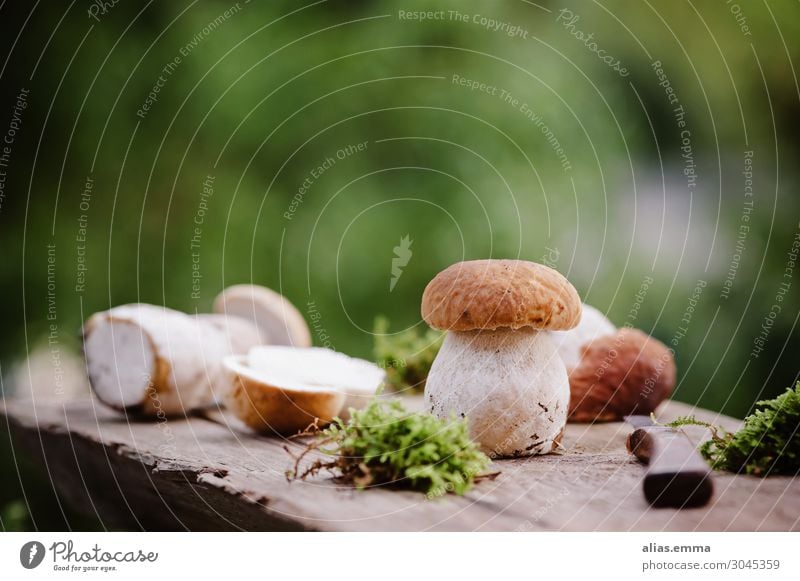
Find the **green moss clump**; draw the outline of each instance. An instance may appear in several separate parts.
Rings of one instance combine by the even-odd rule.
[[[714,469],[765,477],[772,475],[787,475],[794,476],[800,474],[800,391],[800,381],[794,389],[790,388],[775,399],[756,402],[756,411],[744,419],[744,427],[735,433],[728,433],[719,427],[697,420],[693,417],[681,417],[667,425],[671,427],[678,427],[684,425],[703,425],[711,430],[712,437],[700,447],[700,452]]]
[[[338,419],[327,429],[303,433],[299,436],[314,436],[314,440],[295,459],[294,469],[286,474],[289,479],[304,479],[326,469],[334,472],[340,481],[354,485],[358,488],[386,484],[425,492],[430,498],[452,492],[461,495],[468,491],[476,480],[496,476],[483,473],[491,462],[469,437],[466,420],[441,420],[429,414],[408,412],[400,401],[377,398],[364,410],[351,410],[351,419],[346,423]],[[300,465],[307,454],[315,449],[332,458],[316,460],[301,473]]]
[[[395,391],[411,390],[416,391],[423,391],[430,368],[441,346],[444,334],[433,329],[420,333],[413,329],[409,329],[395,335],[388,335],[389,322],[385,317],[377,317],[374,326],[374,356],[378,364],[386,370],[388,386]]]

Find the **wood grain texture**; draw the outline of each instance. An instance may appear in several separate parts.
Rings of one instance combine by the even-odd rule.
[[[335,483],[327,473],[305,482],[286,482],[285,471],[292,466],[282,439],[255,435],[220,411],[186,419],[146,422],[129,420],[91,399],[72,402],[10,401],[0,404],[0,412],[6,416],[15,443],[48,471],[60,493],[79,509],[99,516],[108,527],[140,530],[244,530],[425,531],[429,530],[594,531],[695,531],[800,531],[800,479],[777,477],[766,479],[715,473],[715,496],[707,507],[692,509],[654,509],[645,502],[641,487],[645,468],[625,451],[625,438],[632,428],[623,424],[567,425],[563,454],[494,462],[493,468],[503,471],[495,480],[482,482],[464,497],[449,495],[428,500],[424,494],[378,487],[361,492]],[[675,402],[667,402],[659,411],[660,420],[691,413],[734,429],[738,421]],[[697,442],[702,433],[693,430],[690,435]],[[420,405],[417,398],[408,407]]]

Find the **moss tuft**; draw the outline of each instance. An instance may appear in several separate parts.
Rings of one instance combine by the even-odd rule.
[[[422,491],[432,497],[451,492],[461,495],[470,489],[475,480],[497,476],[484,474],[490,462],[470,438],[465,420],[441,420],[429,414],[407,412],[400,401],[377,398],[364,410],[351,410],[352,418],[346,423],[338,419],[326,429],[309,431],[298,436],[311,436],[315,439],[296,457],[294,469],[286,474],[291,479],[304,479],[326,469],[335,473],[340,481],[362,488],[385,484]],[[300,466],[305,456],[316,449],[332,459],[318,459],[301,471]]]
[[[790,388],[783,394],[774,399],[757,402],[754,413],[745,418],[743,428],[734,433],[728,433],[723,429],[690,416],[679,418],[667,425],[671,427],[678,427],[686,425],[700,425],[711,429],[711,438],[701,446],[700,452],[714,469],[765,477],[772,475],[787,475],[794,476],[800,474],[800,391],[800,381],[794,389]]]
[[[377,317],[374,326],[374,356],[378,364],[386,370],[388,386],[395,391],[411,390],[420,392],[424,390],[426,380],[432,364],[441,346],[444,334],[433,329],[428,329],[423,333],[419,333],[414,328],[392,335],[388,334],[389,324],[385,317]]]

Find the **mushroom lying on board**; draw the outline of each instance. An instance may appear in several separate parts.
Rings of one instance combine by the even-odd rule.
[[[676,369],[672,352],[659,341],[636,329],[626,328],[619,330],[599,310],[584,304],[580,323],[572,330],[551,332],[569,374],[571,395],[568,422],[619,421],[627,415],[640,414],[646,415],[654,411],[661,402],[669,396],[675,383]]]
[[[350,357],[327,348],[300,348],[277,346],[261,346],[252,348],[247,356],[230,356],[223,361],[228,379],[224,399],[227,408],[254,431],[284,434],[297,433],[313,424],[324,425],[337,416],[347,420],[349,408],[364,408],[382,383],[385,376],[383,369],[367,361]]]
[[[558,446],[565,425],[570,394],[566,369],[549,334],[541,331],[573,328],[580,318],[581,302],[575,289],[561,274],[545,266],[520,260],[478,260],[454,264],[437,275],[426,287],[422,301],[422,317],[431,327],[448,331],[428,376],[424,395],[427,408],[440,418],[467,417],[471,436],[487,454],[496,457],[515,457],[549,453]]]
[[[580,363],[569,372],[571,392],[569,422],[620,421],[627,415],[647,415],[655,411],[659,404],[669,396],[675,384],[676,368],[672,352],[662,343],[637,329],[623,328],[613,335],[608,335],[598,338],[585,347]]]
[[[206,405],[213,400],[211,387],[221,379],[221,360],[228,354],[258,344],[258,334],[253,325],[243,320],[208,315],[194,317],[171,309],[145,304],[133,304],[120,306],[92,316],[84,326],[84,349],[90,383],[99,400],[116,409],[138,411],[145,415],[173,415]]]
[[[253,290],[250,310],[236,310],[237,317],[218,314],[190,315],[164,307],[145,304],[122,305],[90,316],[83,328],[85,356],[90,383],[99,400],[116,409],[137,412],[147,416],[184,414],[191,410],[213,404],[215,400],[214,388],[222,381],[222,360],[228,355],[247,352],[251,347],[261,344],[266,336],[261,327],[271,316],[275,319],[269,328],[280,328],[284,320],[291,320],[292,336],[299,342],[310,336],[306,326],[304,334],[299,323],[305,324],[296,309],[283,298],[266,288],[263,293]],[[283,339],[279,334],[273,333],[268,337],[275,342]]]

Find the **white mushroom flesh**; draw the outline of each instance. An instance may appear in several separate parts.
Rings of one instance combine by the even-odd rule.
[[[247,359],[249,369],[267,384],[295,389],[320,390],[335,390],[345,393],[345,401],[339,417],[347,420],[349,407],[360,409],[366,406],[381,385],[385,377],[385,371],[372,363],[322,347],[297,348],[285,346],[257,346],[250,350]]]
[[[141,328],[128,321],[103,321],[98,323],[86,339],[85,348],[88,372],[93,388],[100,400],[115,408],[125,408],[142,404],[155,369],[156,359],[152,344]]]

